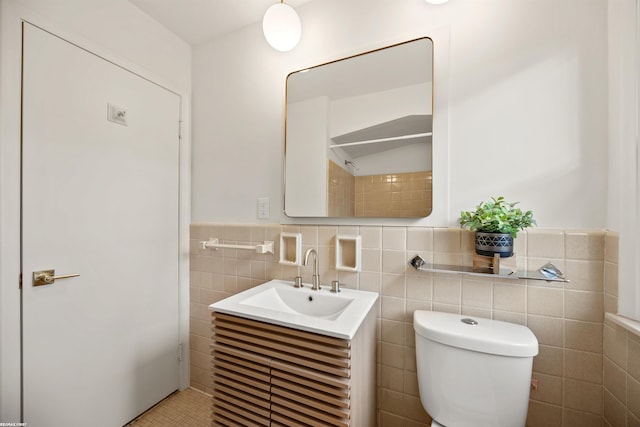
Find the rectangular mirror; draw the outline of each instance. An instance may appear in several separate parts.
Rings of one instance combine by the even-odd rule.
[[[433,42],[425,37],[290,73],[286,82],[285,156],[285,214],[290,217],[420,218],[428,216],[432,210]]]

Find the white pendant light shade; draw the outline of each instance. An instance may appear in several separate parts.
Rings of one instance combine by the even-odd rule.
[[[424,0],[428,3],[436,5],[437,4],[441,4],[446,2],[449,0]]]
[[[263,32],[268,43],[275,49],[279,51],[288,51],[294,48],[298,43],[301,37],[301,22],[295,10],[290,6],[283,3],[278,3],[269,7],[266,12],[263,19]]]

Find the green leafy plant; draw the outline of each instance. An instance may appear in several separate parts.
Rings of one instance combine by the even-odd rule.
[[[460,215],[460,225],[474,231],[493,233],[501,233],[510,234],[514,239],[519,231],[536,224],[531,210],[524,212],[519,208],[515,207],[519,202],[510,203],[505,201],[503,195],[496,198],[492,197],[490,201],[481,202],[477,207],[475,211],[462,211]]]

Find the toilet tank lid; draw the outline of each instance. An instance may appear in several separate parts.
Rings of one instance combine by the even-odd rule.
[[[538,342],[532,331],[525,326],[511,323],[472,316],[467,316],[455,314],[420,310],[415,310],[414,315],[414,329],[417,334],[432,341],[459,348],[491,354],[515,357],[532,357],[538,354]]]

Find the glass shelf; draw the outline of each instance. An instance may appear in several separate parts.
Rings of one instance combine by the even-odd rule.
[[[517,279],[540,280],[551,282],[556,282],[569,283],[568,279],[564,277],[560,271],[550,263],[545,264],[541,269],[533,271],[518,270],[516,271],[500,266],[498,274],[494,273],[492,267],[478,267],[443,264],[438,264],[426,263],[421,257],[417,256],[408,263],[419,271],[452,274],[460,274],[483,277],[492,277],[504,279]],[[546,269],[546,274],[540,270]]]

